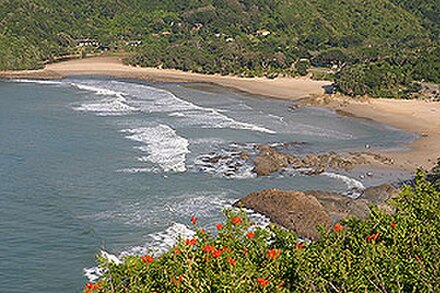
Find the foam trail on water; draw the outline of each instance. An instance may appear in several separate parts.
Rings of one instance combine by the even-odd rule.
[[[137,110],[137,109],[126,104],[126,99],[122,97],[118,97],[114,99],[104,99],[96,103],[89,103],[83,104],[77,107],[74,107],[74,110],[79,111],[90,112],[94,112],[98,114],[96,115],[102,116],[123,115]]]
[[[98,95],[102,95],[113,96],[122,97],[124,93],[115,91],[108,89],[100,87],[90,85],[86,84],[72,82],[68,84],[79,89],[87,91],[92,92]]]
[[[187,125],[192,126],[198,126],[204,128],[227,128],[249,130],[272,134],[276,134],[274,131],[266,128],[249,123],[241,122],[235,120],[221,113],[221,110],[199,106],[179,98],[171,92],[141,84],[128,83],[117,81],[108,81],[104,82],[97,82],[94,85],[73,83],[77,87],[86,90],[93,91],[98,94],[131,96],[130,105],[145,113],[166,113],[169,117],[173,117]]]
[[[54,80],[41,80],[23,79],[13,79],[12,82],[27,83],[34,83],[46,85],[59,85],[63,84],[63,82]]]
[[[79,89],[94,93],[95,95],[102,96],[106,97],[96,102],[83,103],[83,104],[77,107],[74,107],[74,110],[88,112],[93,112],[100,116],[114,116],[125,115],[138,110],[136,107],[130,106],[128,100],[124,97],[124,93],[104,88],[98,86],[80,83],[70,82],[69,85]]]
[[[120,257],[131,255],[140,255],[148,253],[152,253],[156,256],[162,254],[175,245],[179,238],[186,239],[193,237],[195,235],[195,231],[192,230],[183,224],[178,223],[174,223],[171,227],[162,232],[154,233],[149,235],[150,241],[146,245],[142,246],[137,246],[130,249],[121,253]]]
[[[188,140],[177,135],[175,130],[168,126],[161,124],[155,127],[147,127],[122,130],[121,132],[128,134],[126,138],[145,144],[137,148],[148,153],[148,156],[139,158],[143,161],[149,161],[160,166],[164,172],[186,172],[186,167],[185,163],[186,159],[186,155],[190,152],[188,148],[189,144]]]
[[[365,187],[361,182],[357,180],[344,175],[329,172],[325,172],[321,175],[327,176],[334,179],[341,180],[346,184],[349,190],[345,194],[349,197],[353,199],[355,199],[359,197],[366,188]]]

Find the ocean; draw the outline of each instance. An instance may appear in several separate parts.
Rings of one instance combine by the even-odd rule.
[[[398,182],[411,176],[403,171],[360,168],[350,171],[335,171],[316,176],[305,176],[287,169],[267,177],[256,177],[249,162],[243,161],[240,156],[241,151],[252,151],[256,145],[292,143],[290,151],[301,154],[329,151],[344,152],[365,150],[365,145],[370,145],[372,150],[402,150],[406,144],[416,139],[416,135],[371,121],[340,116],[329,110],[321,108],[305,108],[290,110],[291,102],[254,96],[208,84],[152,83],[119,79],[83,77],[51,81],[0,81],[0,292],[80,292],[88,279],[95,276],[95,256],[103,249],[113,254],[139,253],[149,249],[166,249],[180,231],[189,231],[191,214],[199,217],[199,223],[210,230],[222,217],[221,211],[246,194],[268,188],[307,190],[325,190],[345,192],[353,187],[362,188],[386,182]],[[362,176],[368,172],[373,172],[374,176]],[[255,215],[260,222],[266,220]]]

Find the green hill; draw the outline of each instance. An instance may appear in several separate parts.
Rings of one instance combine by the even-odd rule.
[[[437,1],[361,0],[180,0],[173,1],[143,0],[95,0],[91,1],[45,0],[2,0],[0,4],[0,69],[14,69],[35,68],[59,55],[106,50],[130,51],[130,63],[145,66],[159,66],[206,73],[234,74],[249,76],[259,75],[274,76],[281,74],[305,74],[309,63],[299,64],[298,60],[308,59],[320,66],[344,65],[351,70],[364,66],[350,66],[384,60],[413,79],[412,74],[416,67],[419,72],[413,76],[435,82],[440,82],[439,73],[432,75],[437,67],[427,69],[417,64],[417,59],[435,60],[437,56],[439,17]],[[403,52],[411,64],[410,69],[403,72],[396,57]],[[95,39],[101,46],[79,46],[79,39]],[[343,60],[328,58],[328,50],[339,48]],[[141,45],[135,44],[128,41],[141,41]]]

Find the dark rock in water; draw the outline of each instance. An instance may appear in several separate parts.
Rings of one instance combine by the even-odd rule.
[[[254,171],[258,176],[267,176],[279,170],[288,166],[289,164],[289,155],[278,152],[269,146],[263,146],[259,146],[260,154],[254,161],[255,166]]]
[[[240,200],[233,206],[242,206],[253,210],[270,218],[272,222],[288,229],[294,230],[301,236],[312,239],[316,239],[319,235],[316,228],[320,225],[328,228],[335,222],[339,220],[350,216],[354,216],[358,218],[364,218],[368,216],[370,212],[370,205],[374,204],[387,211],[392,212],[391,208],[385,203],[399,191],[387,183],[379,186],[367,188],[358,199],[352,199],[339,193],[334,192],[314,191],[308,191],[304,192],[298,191],[264,190],[260,192],[251,193]]]
[[[244,151],[240,153],[240,157],[244,160],[249,160],[250,156],[250,153],[246,151]]]
[[[322,173],[327,169],[346,170],[351,170],[357,166],[364,165],[371,163],[385,164],[389,165],[393,164],[393,161],[378,154],[354,152],[346,155],[342,155],[332,152],[321,154],[311,154],[301,157],[281,152],[277,149],[267,145],[263,145],[256,147],[260,152],[253,161],[255,165],[254,171],[259,176],[267,176],[282,169],[290,166],[294,169],[306,169],[305,174],[308,175],[318,175]]]
[[[316,229],[317,226],[322,224],[328,227],[332,224],[332,220],[325,211],[324,207],[320,204],[316,198],[299,191],[264,190],[260,192],[251,193],[239,201],[236,206],[242,205],[253,210],[269,217],[271,221],[284,227],[295,231],[300,235],[311,239],[315,239],[319,236]]]

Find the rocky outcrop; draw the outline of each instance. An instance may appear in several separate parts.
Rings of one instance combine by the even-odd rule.
[[[350,170],[357,166],[371,164],[392,165],[393,161],[378,154],[367,152],[353,152],[346,155],[337,154],[333,152],[321,154],[309,154],[305,156],[299,156],[292,154],[283,153],[270,146],[263,145],[258,147],[259,153],[253,160],[254,165],[255,163],[254,172],[259,176],[267,176],[273,173],[281,170],[287,167],[292,167],[293,169],[300,170],[307,175],[317,175],[328,169],[338,170]],[[242,156],[248,158],[250,156]]]
[[[267,216],[275,223],[288,229],[294,230],[299,234],[311,239],[315,239],[318,235],[316,227],[322,224],[326,226],[331,225],[332,220],[326,212],[322,204],[314,197],[303,192],[297,191],[263,190],[265,191],[252,193],[241,199],[237,205],[245,207]]]
[[[261,146],[258,148],[260,153],[253,161],[255,165],[254,172],[259,176],[267,176],[279,170],[288,166],[291,162],[291,156],[277,151],[275,149],[268,146]]]
[[[368,216],[370,212],[370,205],[374,204],[390,212],[393,210],[386,204],[389,199],[397,193],[397,189],[387,184],[384,184],[379,186],[367,188],[359,198],[355,200],[335,192],[311,191],[302,192],[300,191],[283,191],[274,189],[251,193],[240,200],[235,205],[251,209],[270,218],[272,222],[288,229],[296,231],[299,235],[311,239],[316,239],[319,235],[317,231],[317,226],[322,225],[327,228],[330,228],[332,224],[341,219],[353,216],[360,218],[364,218]]]

